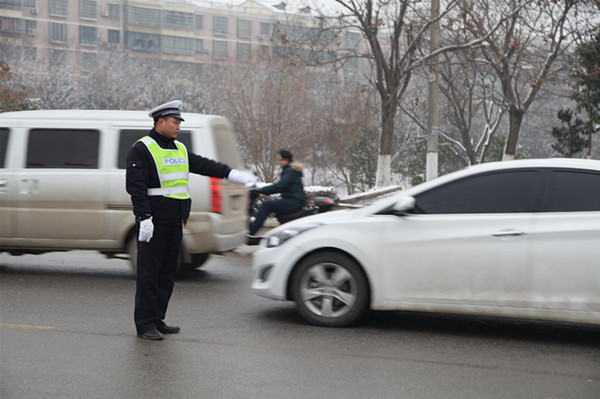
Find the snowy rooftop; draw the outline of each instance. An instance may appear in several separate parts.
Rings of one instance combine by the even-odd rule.
[[[262,6],[274,13],[307,14],[311,14],[315,6],[310,6],[309,3],[313,0],[291,0],[293,1],[285,0],[187,0],[191,3],[199,7],[212,8],[227,8],[234,9],[242,6],[246,3],[250,4],[254,3]]]

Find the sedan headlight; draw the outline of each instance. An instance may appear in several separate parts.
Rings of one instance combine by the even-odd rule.
[[[284,229],[274,234],[267,237],[266,247],[270,248],[279,246],[290,239],[302,233],[317,227],[321,224],[307,224],[305,225],[301,225]]]

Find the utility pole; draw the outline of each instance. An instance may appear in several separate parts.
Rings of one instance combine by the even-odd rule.
[[[426,181],[428,181],[438,176],[438,140],[439,118],[439,67],[436,56],[430,60],[429,70],[428,105],[427,135]],[[430,53],[437,51],[440,47],[440,31],[439,22],[436,21],[430,28]],[[440,0],[431,0],[431,7],[430,16],[432,20],[438,18],[440,14]]]

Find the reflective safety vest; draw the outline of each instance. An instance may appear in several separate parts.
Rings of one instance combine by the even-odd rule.
[[[175,199],[190,199],[190,191],[188,182],[189,172],[188,155],[187,150],[184,144],[176,140],[174,141],[178,149],[164,149],[159,146],[153,138],[147,136],[140,139],[146,146],[154,159],[161,186],[160,188],[148,188],[148,196],[163,196]]]

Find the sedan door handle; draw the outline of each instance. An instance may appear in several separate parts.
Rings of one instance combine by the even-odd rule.
[[[525,235],[526,233],[522,231],[516,230],[502,230],[504,231],[499,231],[495,233],[491,234],[495,237],[501,237],[514,236],[518,236]]]

